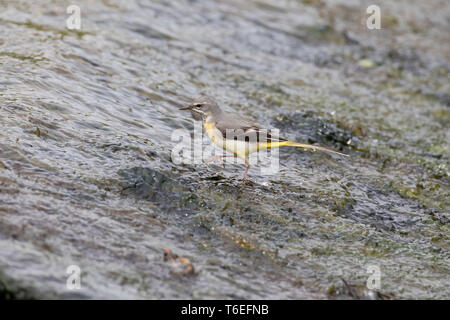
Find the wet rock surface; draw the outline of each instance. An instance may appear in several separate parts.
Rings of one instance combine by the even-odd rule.
[[[382,30],[369,30],[364,26],[368,2],[300,1],[101,1],[81,1],[82,30],[66,29],[66,5],[43,1],[8,1],[0,3],[0,243],[0,298],[10,298],[266,299],[418,299],[446,299],[450,298],[449,211],[450,205],[449,148],[449,4],[444,1],[381,1]],[[175,129],[195,130],[190,115],[177,109],[202,93],[210,95],[226,110],[279,130],[282,136],[298,141],[326,146],[350,154],[348,158],[290,148],[280,150],[280,171],[276,174],[262,174],[262,162],[251,166],[248,183],[239,181],[245,167],[241,162],[176,164],[170,155],[177,142],[171,139]],[[176,277],[161,256],[165,248],[190,261],[197,271],[195,277]],[[365,290],[368,265],[380,266],[382,286],[378,293]],[[81,290],[68,290],[68,266],[80,266]]]

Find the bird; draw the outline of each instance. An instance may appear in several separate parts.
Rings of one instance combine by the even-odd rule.
[[[206,132],[211,141],[221,148],[231,153],[233,155],[221,155],[210,158],[207,162],[221,160],[226,157],[237,157],[245,161],[246,168],[242,180],[246,181],[250,165],[248,157],[252,153],[267,149],[283,147],[287,146],[328,152],[344,156],[349,156],[343,153],[327,148],[310,144],[300,143],[282,138],[275,134],[272,130],[264,128],[254,123],[241,118],[236,114],[225,112],[221,109],[215,100],[209,97],[201,97],[196,99],[190,104],[178,109],[191,111],[193,118],[198,121],[202,121]]]

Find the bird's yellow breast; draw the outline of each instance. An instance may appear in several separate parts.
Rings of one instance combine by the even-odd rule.
[[[216,127],[214,122],[206,122],[205,120],[204,125],[205,129],[207,134],[211,140],[215,143],[217,139],[217,132],[215,131],[218,131]]]

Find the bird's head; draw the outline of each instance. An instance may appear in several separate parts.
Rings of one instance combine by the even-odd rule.
[[[210,98],[200,98],[195,100],[189,105],[185,107],[180,108],[180,110],[190,110],[195,120],[200,120],[205,119],[213,115],[214,112],[220,112],[220,111],[219,107],[215,101]]]

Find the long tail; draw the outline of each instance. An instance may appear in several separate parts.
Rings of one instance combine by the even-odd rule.
[[[314,151],[318,150],[337,154],[348,157],[349,155],[339,152],[328,148],[307,144],[299,143],[292,141],[280,141],[278,142],[274,142],[268,143],[268,148],[280,147],[287,146],[299,147],[305,149],[310,149]]]

